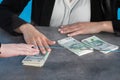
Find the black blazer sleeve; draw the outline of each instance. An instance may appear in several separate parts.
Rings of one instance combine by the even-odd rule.
[[[3,0],[3,1],[0,5],[0,27],[1,27],[7,31],[11,33],[15,32],[14,31],[14,29],[18,28],[19,26],[25,23],[26,23],[26,22],[18,17],[24,8],[30,0],[16,0],[18,1],[14,0]]]
[[[0,49],[1,47],[1,42],[0,44]],[[1,50],[0,53],[1,55]]]
[[[117,11],[119,7],[120,9],[120,0],[115,0],[115,2],[114,2],[112,7],[114,8],[112,8],[113,10],[112,9],[113,14],[113,16],[112,14],[113,18],[112,22],[114,31],[116,35],[120,36],[120,20],[116,19],[118,18],[118,14]]]

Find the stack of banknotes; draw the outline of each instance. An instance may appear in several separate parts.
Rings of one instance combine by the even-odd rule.
[[[118,49],[119,47],[120,46],[114,45],[103,40],[95,36],[94,36],[81,40],[81,42],[71,37],[68,37],[57,41],[58,43],[58,44],[74,53],[79,56],[85,55],[86,54],[91,53],[95,50],[94,49],[99,51],[105,54],[109,53]],[[44,55],[40,54],[38,55],[30,56],[26,56],[22,61],[23,65],[31,66],[40,67],[44,66],[45,63],[49,55],[49,52],[48,52]]]
[[[92,48],[81,42],[80,42],[77,40],[71,37],[68,37],[60,40],[58,40],[58,44],[59,44],[65,48],[66,48],[77,55],[80,56],[93,52],[93,48]]]
[[[22,60],[22,64],[27,66],[31,66],[40,67],[44,66],[45,63],[50,53],[48,51],[45,55],[41,54],[41,53],[37,55],[31,56],[27,56]]]
[[[82,40],[81,42],[71,37],[63,38],[65,39],[58,40],[58,44],[59,44],[65,48],[69,50],[79,56],[80,56],[90,53],[94,51],[94,49],[99,51],[105,54],[106,54],[118,49],[119,47],[119,46],[111,44],[95,36],[93,36]]]
[[[103,40],[95,36],[91,36],[93,37],[90,37],[86,39],[82,40],[83,43],[90,47],[92,47],[92,48],[97,50],[105,54],[112,52],[118,49],[120,47],[116,45],[114,45]]]

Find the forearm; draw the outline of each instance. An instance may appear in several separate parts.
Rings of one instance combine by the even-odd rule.
[[[101,29],[101,31],[106,32],[114,33],[112,32],[114,32],[113,28],[112,21],[101,21],[103,22],[99,22]]]
[[[32,30],[36,28],[32,25],[28,23],[25,24],[23,24],[19,27],[15,29],[15,32],[19,33],[23,33],[29,30]]]

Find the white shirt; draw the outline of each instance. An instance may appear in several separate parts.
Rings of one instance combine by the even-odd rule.
[[[58,27],[58,26],[70,24],[78,22],[89,22],[91,17],[91,11],[90,4],[90,0],[72,0],[70,3],[70,0],[55,0],[55,4],[53,10],[50,22],[50,26],[54,27]]]

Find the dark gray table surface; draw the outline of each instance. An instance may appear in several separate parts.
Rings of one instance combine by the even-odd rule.
[[[51,47],[53,49],[44,66],[45,67],[39,68],[33,67],[23,66],[21,62],[25,56],[21,56],[8,58],[1,58],[0,61],[0,80],[120,80],[120,54],[119,50],[106,55],[97,51],[96,51],[92,53],[81,56],[80,57],[69,51],[68,50],[61,47],[57,44]],[[97,36],[106,41],[116,45],[120,46],[120,37],[116,37],[115,35],[107,33],[98,33],[100,34],[85,35],[81,35],[73,37],[80,41],[81,40],[85,38],[89,37],[93,35]],[[9,34],[1,29],[0,30],[0,42],[5,43],[19,43],[24,42],[23,37],[21,36],[13,36]],[[49,38],[52,40],[57,40],[67,37],[64,35],[62,35],[58,33],[57,28],[53,28],[39,27],[38,29],[42,32]]]

